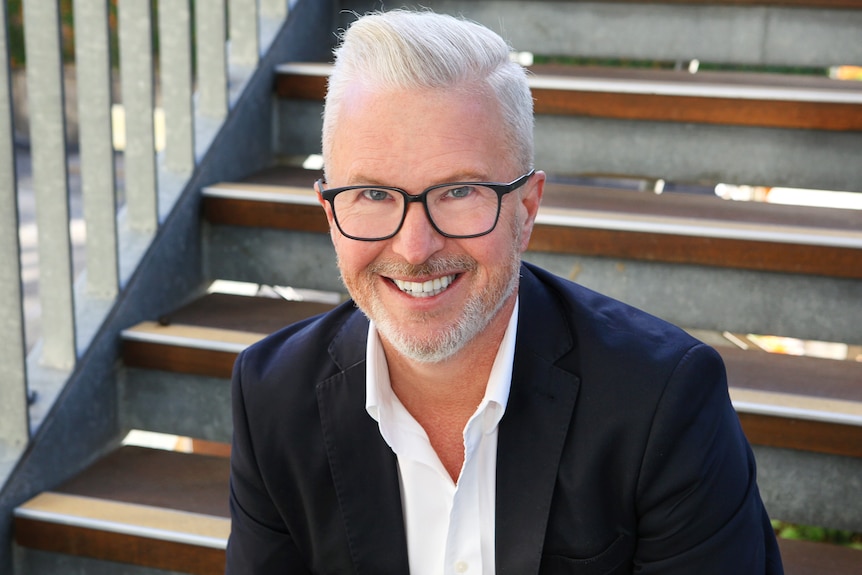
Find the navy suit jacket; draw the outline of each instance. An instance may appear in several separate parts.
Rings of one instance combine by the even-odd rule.
[[[757,574],[782,572],[776,541],[756,486],[754,459],[729,400],[724,367],[716,351],[654,317],[524,263],[521,271],[519,319],[510,398],[499,428],[496,491],[496,567],[499,574]],[[234,575],[311,573],[384,575],[409,573],[396,458],[365,409],[365,356],[368,322],[351,301],[326,314],[285,328],[243,352],[236,362],[233,381],[234,434],[231,467],[232,530],[227,551],[227,572]]]

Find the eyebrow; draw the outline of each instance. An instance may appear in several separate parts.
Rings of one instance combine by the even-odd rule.
[[[423,190],[433,186],[442,185],[449,183],[457,183],[462,182],[466,183],[475,182],[487,182],[491,180],[477,176],[477,172],[462,172],[457,175],[441,180],[424,187]],[[384,183],[373,178],[366,178],[360,174],[348,180],[347,186],[377,186],[394,187],[407,190],[401,186]]]

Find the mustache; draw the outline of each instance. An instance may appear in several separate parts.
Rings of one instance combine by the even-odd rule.
[[[478,262],[472,257],[465,255],[453,255],[432,258],[421,264],[416,265],[394,260],[383,260],[375,262],[368,267],[368,271],[374,274],[389,277],[423,277],[472,271],[478,268]]]

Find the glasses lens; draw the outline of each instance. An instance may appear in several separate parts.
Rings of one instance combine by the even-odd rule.
[[[483,234],[489,232],[495,225],[499,209],[499,197],[493,189],[485,186],[474,184],[457,184],[433,188],[426,197],[428,212],[434,223],[441,232],[454,236],[470,236]]]
[[[444,234],[457,237],[483,235],[494,228],[499,210],[499,196],[491,187],[475,184],[448,184],[438,187],[431,188],[425,196],[427,212],[436,228]],[[405,213],[405,200],[403,195],[397,191],[383,188],[361,187],[343,190],[334,197],[333,206],[338,226],[343,233],[354,238],[372,240],[388,237],[396,233]]]
[[[338,225],[342,232],[346,235],[362,239],[374,239],[386,237],[395,233],[401,221],[404,211],[404,199],[402,195],[395,191],[369,187],[344,190],[336,195],[333,201],[333,208]]]

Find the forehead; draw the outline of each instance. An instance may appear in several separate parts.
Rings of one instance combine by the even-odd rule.
[[[398,185],[406,188],[423,187],[445,181],[468,179],[501,179],[514,170],[505,137],[499,103],[488,90],[450,89],[420,89],[374,90],[358,83],[348,88],[338,114],[338,122],[333,133],[332,152],[328,161],[327,171],[333,185],[368,183]]]

